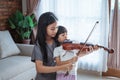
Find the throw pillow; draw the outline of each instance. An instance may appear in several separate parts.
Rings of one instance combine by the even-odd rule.
[[[0,31],[0,59],[3,58],[14,55],[21,53],[20,52],[19,48],[17,46],[13,40],[8,30],[4,31]]]

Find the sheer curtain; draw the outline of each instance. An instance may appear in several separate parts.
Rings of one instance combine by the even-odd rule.
[[[108,64],[109,68],[111,68],[115,69],[120,70],[120,22],[119,24],[120,18],[120,0],[111,0],[113,4],[112,3],[111,16],[111,23],[110,21],[111,25],[110,24],[111,28],[110,35],[109,46],[111,47],[114,49],[114,53],[116,54],[110,55],[109,54],[108,60]]]
[[[38,17],[44,12],[49,11],[54,12],[58,18],[59,19],[58,24],[61,25],[65,26],[68,30],[68,35],[69,39],[75,40],[79,42],[85,42],[90,32],[95,24],[96,21],[100,21],[99,22],[96,26],[93,32],[88,41],[88,43],[91,43],[101,45],[107,47],[108,47],[108,33],[109,27],[108,20],[109,15],[108,12],[108,0],[41,0],[40,4],[37,7],[35,12]],[[103,71],[104,73],[107,69],[107,57],[108,53],[102,49],[97,50],[99,51],[94,51],[94,52],[86,56],[79,58],[78,67],[78,68],[83,69],[98,71]],[[37,14],[38,13],[40,14]]]

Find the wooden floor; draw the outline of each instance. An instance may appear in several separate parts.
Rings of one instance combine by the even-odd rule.
[[[77,76],[77,80],[120,80],[120,78],[116,77],[108,76],[104,76],[100,75],[103,73],[95,72],[95,71],[81,70],[79,68]]]
[[[119,77],[120,79],[120,70],[112,69],[113,68],[108,68],[108,71],[101,74],[104,76],[112,76]]]

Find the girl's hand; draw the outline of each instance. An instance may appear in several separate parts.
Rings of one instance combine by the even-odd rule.
[[[68,63],[68,64],[61,65],[63,71],[67,71],[72,69],[73,67],[72,63]]]
[[[89,46],[89,51],[87,48],[86,51],[80,51],[78,52],[78,56],[81,57],[89,54],[96,50],[98,50],[100,48],[96,45],[92,46]]]
[[[94,50],[98,50],[99,49],[98,45],[94,45],[93,48]]]

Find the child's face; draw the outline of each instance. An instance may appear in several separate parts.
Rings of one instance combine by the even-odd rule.
[[[57,22],[54,23],[49,25],[48,24],[47,31],[47,37],[55,37],[56,34],[58,29],[56,26],[57,26]]]
[[[61,34],[58,36],[58,42],[63,43],[61,42],[65,42],[63,41],[67,39],[67,33],[66,32]]]

